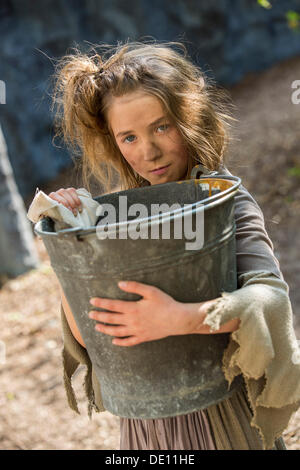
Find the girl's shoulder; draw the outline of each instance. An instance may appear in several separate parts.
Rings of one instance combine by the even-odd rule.
[[[255,199],[249,192],[243,184],[241,184],[235,196],[235,209],[236,237],[237,270],[239,274],[251,271],[255,271],[259,270],[271,272],[283,280],[283,276],[280,269],[280,265],[274,253],[274,246],[266,230],[263,212]],[[237,176],[232,174],[223,163],[219,168],[218,175]]]
[[[258,215],[259,221],[264,219],[262,211],[254,197],[250,193],[243,184],[242,181],[239,189],[235,197],[237,212],[241,206],[245,211],[245,209]],[[231,173],[228,169],[225,164],[220,164],[217,175],[221,175],[234,176],[239,176],[239,175]]]

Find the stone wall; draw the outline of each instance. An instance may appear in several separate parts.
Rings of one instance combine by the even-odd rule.
[[[49,109],[51,86],[49,78],[53,72],[52,58],[57,58],[66,53],[67,48],[75,44],[85,47],[90,43],[108,42],[114,44],[117,40],[140,39],[149,35],[159,40],[184,40],[194,61],[222,85],[231,85],[237,82],[248,72],[262,70],[276,62],[300,54],[300,36],[289,29],[284,15],[287,10],[299,8],[299,0],[271,1],[273,7],[269,10],[260,7],[255,0],[212,0],[208,2],[196,0],[174,0],[170,1],[142,0],[126,2],[121,0],[86,0],[43,0],[39,1],[21,0],[0,0],[0,79],[6,83],[6,104],[0,104],[0,120],[6,140],[15,177],[21,195],[26,198],[43,182],[55,178],[59,171],[73,164],[65,149],[54,148],[53,143],[52,117]]]

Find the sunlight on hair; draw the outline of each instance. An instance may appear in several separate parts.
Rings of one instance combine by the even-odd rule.
[[[94,177],[104,187],[105,191],[112,191],[112,179],[117,177],[122,190],[149,185],[149,183],[134,171],[123,157],[108,125],[106,115],[111,98],[141,89],[146,92],[160,99],[166,111],[175,123],[183,138],[189,154],[186,180],[193,166],[200,163],[210,170],[217,170],[224,159],[224,154],[230,139],[229,129],[232,122],[237,120],[230,114],[230,109],[234,107],[226,90],[217,87],[213,81],[204,75],[200,68],[192,63],[183,44],[178,42],[128,42],[114,46],[104,44],[91,46],[89,52],[81,52],[78,46],[73,47],[72,53],[58,59],[53,77],[54,85],[52,108],[56,110],[55,119],[55,139],[60,136],[70,149],[73,160],[81,166],[84,185],[90,190],[90,178]]]

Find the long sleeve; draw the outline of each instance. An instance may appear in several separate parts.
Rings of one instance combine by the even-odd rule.
[[[258,205],[242,185],[237,195],[235,208],[238,284],[239,288],[233,292],[223,292],[220,298],[210,307],[204,323],[210,326],[210,331],[218,330],[223,324],[235,318],[240,318],[239,329],[230,334],[230,340],[223,357],[223,372],[230,385],[235,376],[242,374],[253,413],[251,425],[257,428],[267,449],[272,448],[275,439],[280,436],[287,426],[291,416],[300,406],[300,353],[293,325],[293,317],[288,286],[284,280],[270,240],[265,229],[263,215]],[[231,174],[225,169],[222,173]]]
[[[235,196],[235,212],[236,234],[236,249],[237,275],[249,272],[255,270],[255,271],[262,270],[270,272],[281,279],[284,279],[280,269],[279,263],[274,254],[273,248],[273,244],[266,231],[265,227],[263,214],[259,206],[253,197],[242,184]],[[225,166],[221,166],[218,174],[232,175]]]

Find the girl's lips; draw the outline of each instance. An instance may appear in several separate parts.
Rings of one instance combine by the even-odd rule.
[[[158,174],[159,174],[159,175],[164,173],[170,165],[166,165],[166,166],[159,168],[155,170],[152,170],[151,173]]]

